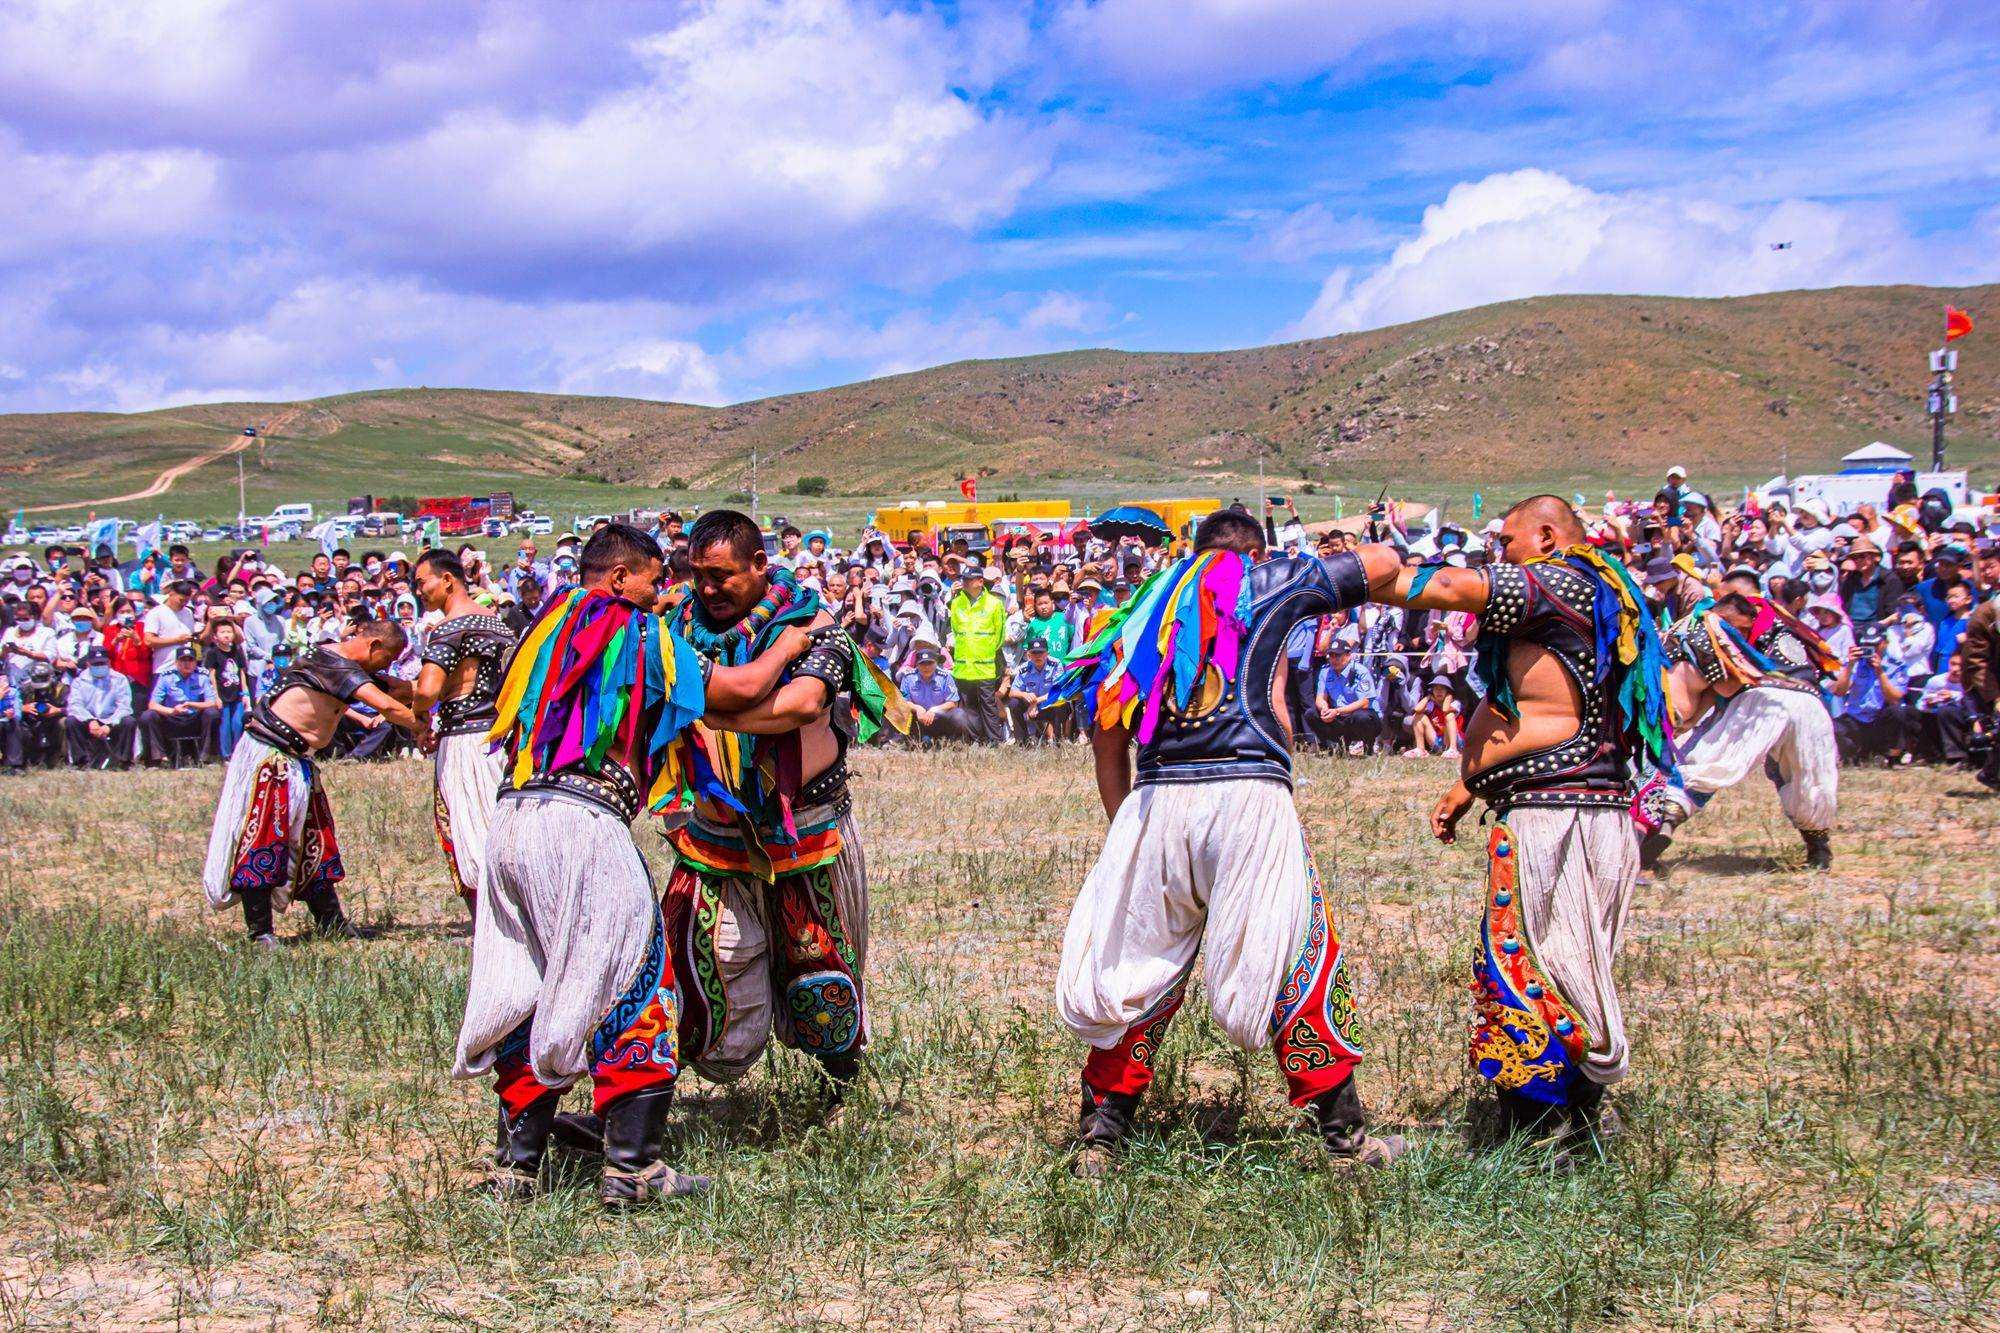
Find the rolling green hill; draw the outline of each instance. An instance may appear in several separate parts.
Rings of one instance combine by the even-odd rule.
[[[949,365],[868,382],[713,409],[638,400],[455,389],[392,389],[291,404],[211,404],[140,414],[0,415],[0,506],[87,502],[143,489],[165,469],[233,444],[245,424],[281,422],[275,436],[241,454],[250,510],[293,498],[332,503],[355,493],[473,493],[506,488],[546,511],[590,510],[671,498],[708,499],[748,488],[752,452],[766,497],[804,475],[830,478],[832,498],[792,512],[846,519],[881,498],[953,492],[960,476],[979,475],[984,492],[1111,497],[1131,489],[1241,494],[1254,485],[1260,457],[1277,489],[1299,485],[1448,499],[1477,488],[1587,490],[1648,485],[1673,461],[1718,488],[1825,465],[1856,445],[1881,437],[1928,456],[1924,353],[1938,338],[1945,301],[2000,316],[2000,286],[1954,290],[1907,287],[1849,288],[1716,300],[1633,297],[1553,297],[1517,301],[1336,338],[1213,354],[1092,351]],[[1951,429],[1952,461],[1983,467],[2000,460],[2000,359],[1983,330],[1962,341],[1961,412]],[[236,458],[218,457],[177,478],[168,494],[122,507],[220,515],[236,509]]]

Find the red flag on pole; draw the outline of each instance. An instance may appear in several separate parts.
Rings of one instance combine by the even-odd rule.
[[[963,496],[969,501],[976,501],[976,481],[971,478],[965,478],[960,481],[960,489]]]
[[[1946,320],[1946,341],[1949,342],[1972,332],[1974,327],[1973,320],[1969,313],[1947,305]]]

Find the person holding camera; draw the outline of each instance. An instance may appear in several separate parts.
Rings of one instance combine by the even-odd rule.
[[[1902,660],[1884,653],[1885,632],[1880,623],[1857,624],[1857,641],[1831,685],[1831,692],[1844,701],[1841,713],[1835,720],[1834,730],[1842,762],[1851,765],[1873,756],[1900,763],[1908,757],[1911,728],[1904,699],[1911,682],[1909,668]]]

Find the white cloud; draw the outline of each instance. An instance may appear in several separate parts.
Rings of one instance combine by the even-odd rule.
[[[0,189],[5,193],[5,225],[0,227],[0,263],[17,263],[50,255],[74,255],[83,247],[169,236],[213,220],[217,211],[217,165],[203,153],[180,150],[119,151],[85,155],[30,152],[12,135],[0,129]]]
[[[0,332],[0,354],[33,356],[37,374],[15,394],[0,384],[0,409],[69,407],[134,412],[191,401],[289,400],[399,383],[628,395],[716,403],[724,398],[716,365],[698,345],[682,336],[695,321],[674,305],[644,300],[521,302],[439,291],[410,280],[313,278],[300,283],[252,314],[199,328],[153,321],[104,333],[63,325],[45,304],[35,321]],[[0,292],[9,308],[28,308],[32,292]]]
[[[1051,26],[1056,35],[1084,66],[1130,85],[1195,92],[1242,84],[1310,78],[1373,57],[1433,58],[1442,53],[1480,52],[1497,45],[1515,46],[1539,33],[1592,20],[1604,8],[1602,0],[1064,0]]]
[[[606,92],[576,115],[520,115],[485,107],[467,108],[409,140],[316,154],[303,165],[298,191],[305,201],[333,205],[369,226],[383,249],[513,257],[524,263],[651,256],[663,262],[655,280],[688,287],[814,260],[870,255],[885,268],[908,262],[885,238],[931,229],[958,236],[1003,215],[1047,167],[1053,148],[1034,129],[956,92],[962,53],[950,29],[934,17],[823,0],[710,0],[677,26],[634,43],[643,78]]]
[[[1757,207],[1737,207],[1694,196],[1637,191],[1600,193],[1552,172],[1531,169],[1493,175],[1453,187],[1442,202],[1426,209],[1418,234],[1395,249],[1386,262],[1362,275],[1344,266],[1329,276],[1312,307],[1281,336],[1310,337],[1387,325],[1504,300],[1551,293],[1636,293],[1716,297],[1790,288],[1900,281],[1925,273],[1938,280],[1982,280],[2000,273],[2000,261],[1969,247],[1952,252],[1915,241],[1897,211],[1878,205],[1832,205],[1795,200]]]
[[[1248,250],[1251,257],[1273,260],[1280,263],[1294,264],[1326,255],[1384,248],[1393,234],[1376,220],[1360,214],[1339,216],[1320,202],[1314,202],[1288,213],[1263,220]]]

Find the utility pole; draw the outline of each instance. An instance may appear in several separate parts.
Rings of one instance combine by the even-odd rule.
[[[1927,391],[1927,410],[1932,419],[1932,448],[1931,469],[1934,473],[1945,469],[1945,417],[1956,413],[1958,404],[1957,395],[1952,390],[1958,355],[1956,350],[1941,346],[1930,354],[1930,368],[1934,374]]]
[[[1263,441],[1260,437],[1258,444],[1258,503],[1256,512],[1260,520],[1265,511],[1266,501],[1265,463],[1264,456],[1265,446]]]
[[[243,457],[245,450],[240,449],[236,452],[239,488],[239,503],[237,517],[237,526],[239,530],[243,527],[245,519],[245,478]],[[246,426],[241,433],[258,441],[261,455],[262,438],[257,426]]]
[[[759,513],[759,496],[758,453],[756,448],[753,444],[751,463],[751,517],[753,521],[758,521]]]

